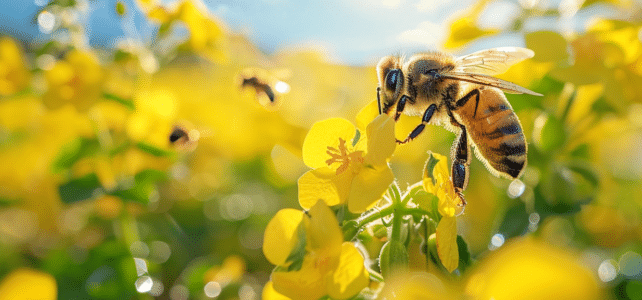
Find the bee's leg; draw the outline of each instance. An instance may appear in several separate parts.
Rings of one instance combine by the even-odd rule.
[[[409,97],[405,95],[401,97],[397,104],[396,110],[394,118],[395,123],[400,118],[401,114],[405,108],[406,103],[409,98]]]
[[[451,155],[453,162],[451,176],[455,191],[460,197],[462,201],[462,205],[466,205],[463,195],[463,190],[466,188],[468,181],[470,158],[470,147],[467,138],[466,128],[460,124],[461,132],[453,147]]]
[[[466,104],[468,100],[474,96],[475,98],[475,108],[473,118],[475,118],[477,112],[478,106],[480,99],[480,90],[477,88],[471,91],[460,99],[456,101],[456,106],[457,108],[461,107]]]
[[[420,124],[414,128],[412,132],[409,134],[407,138],[402,141],[398,140],[397,139],[397,143],[402,144],[408,143],[410,141],[414,139],[423,131],[425,127],[430,121],[434,113],[437,108],[436,104],[431,104],[426,110],[423,115],[421,124]]]
[[[381,88],[379,87],[377,87],[377,98],[378,110],[379,114],[382,114],[382,109],[381,105],[380,94]]]

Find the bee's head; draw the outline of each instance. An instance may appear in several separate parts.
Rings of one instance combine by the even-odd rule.
[[[404,78],[401,68],[401,62],[399,57],[391,56],[386,56],[380,60],[377,66],[377,73],[379,84],[380,94],[378,95],[380,98],[380,109],[382,113],[390,114],[394,105],[398,100],[403,88]]]

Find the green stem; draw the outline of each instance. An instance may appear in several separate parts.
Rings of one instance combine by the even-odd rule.
[[[403,208],[400,212],[401,214],[406,215],[420,216],[424,216],[428,218],[432,219],[430,216],[431,213],[428,211],[424,210],[420,208]]]
[[[401,197],[399,189],[396,183],[394,183],[390,186],[389,190],[393,193],[391,193],[392,199],[393,204],[400,203],[401,201]]]
[[[395,207],[393,214],[393,219],[391,231],[391,235],[390,239],[393,241],[397,241],[401,242],[401,231],[402,221],[404,216],[399,208],[400,207]]]
[[[374,271],[370,270],[368,270],[368,272],[371,278],[378,282],[384,282],[384,279],[382,275]]]
[[[358,228],[360,228],[368,224],[369,223],[387,216],[393,213],[394,209],[392,206],[388,206],[380,210],[376,211],[375,211],[358,219],[357,224]]]

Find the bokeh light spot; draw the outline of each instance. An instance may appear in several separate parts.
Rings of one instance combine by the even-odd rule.
[[[150,291],[151,291],[153,284],[153,280],[148,276],[143,276],[139,278],[138,278],[135,283],[136,290],[140,293],[146,293]]]
[[[144,242],[140,241],[134,241],[130,246],[130,251],[134,257],[138,257],[143,258],[147,257],[149,254],[149,248]]]
[[[206,284],[204,288],[204,292],[206,296],[211,298],[218,297],[220,294],[222,290],[221,285],[217,282],[211,281]]]
[[[516,198],[520,196],[524,193],[526,187],[524,183],[520,180],[516,179],[511,182],[511,183],[508,188],[507,192],[509,197],[512,198]]]
[[[638,277],[642,275],[642,256],[639,254],[634,252],[628,251],[621,256],[619,261],[620,273],[625,276],[632,278]]]
[[[54,27],[56,20],[55,16],[51,13],[47,11],[44,11],[38,15],[37,22],[39,26],[40,31],[43,33],[47,34],[51,33]]]
[[[279,93],[284,94],[289,92],[290,90],[290,85],[285,82],[281,81],[278,81],[275,85],[275,90]]]
[[[605,282],[609,282],[615,279],[617,275],[617,270],[612,260],[606,260],[602,262],[598,268],[598,275],[601,281]]]
[[[152,241],[150,244],[151,248],[150,252],[151,260],[152,258],[155,263],[163,263],[167,261],[171,255],[171,250],[170,246],[166,243],[162,241]]]
[[[505,241],[505,237],[500,233],[498,233],[494,235],[493,236],[491,239],[489,247],[488,246],[489,250],[495,250],[503,245]]]
[[[138,258],[134,258],[135,265],[138,277],[139,276],[141,276],[147,273],[148,272],[147,267],[146,261],[144,259]]]

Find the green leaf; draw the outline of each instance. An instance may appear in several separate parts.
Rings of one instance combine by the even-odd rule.
[[[457,237],[457,241],[459,256],[459,264],[458,269],[462,272],[464,272],[471,264],[472,263],[471,256],[469,252],[467,244],[464,240],[462,236],[458,235]]]
[[[517,236],[521,235],[527,231],[529,224],[529,214],[527,213],[525,204],[521,201],[515,201],[515,204],[507,210],[504,216],[502,223],[499,228],[499,232],[507,239]]]
[[[166,173],[158,170],[148,169],[136,174],[134,178],[134,184],[131,188],[118,190],[111,193],[111,194],[119,197],[126,201],[132,201],[142,203],[148,203],[152,194],[156,192],[156,184],[160,181],[164,181],[167,177]]]
[[[560,149],[565,142],[566,138],[566,133],[562,122],[553,116],[545,112],[543,112],[535,121],[533,132],[533,138],[535,146],[542,152],[551,152]]]
[[[625,288],[627,296],[630,298],[628,299],[637,300],[642,300],[642,282],[638,281],[631,280],[626,283],[626,288]]]
[[[342,227],[342,229],[344,237],[344,241],[352,241],[358,234],[360,230],[359,226],[358,228],[358,224],[355,220],[352,220],[345,222]]]
[[[136,145],[139,149],[150,154],[154,156],[160,157],[164,157],[173,156],[175,152],[162,149],[150,144],[142,142],[138,142]]]
[[[54,160],[51,167],[53,173],[59,173],[72,167],[76,162],[82,158],[94,155],[100,149],[100,145],[97,139],[92,139],[80,137],[62,146],[58,154]]]
[[[70,181],[64,184],[59,186],[59,194],[63,203],[72,203],[84,200],[92,197],[94,193],[97,189],[101,189],[101,185],[96,173],[92,173],[87,175]]]
[[[125,99],[113,94],[109,93],[103,93],[103,97],[106,99],[114,101],[119,103],[123,105],[129,109],[130,110],[135,110],[135,105],[132,99]],[[118,55],[117,58],[119,58]]]

